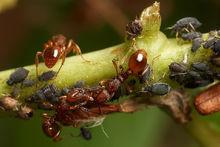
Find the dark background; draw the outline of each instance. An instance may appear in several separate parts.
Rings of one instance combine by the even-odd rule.
[[[125,26],[129,20],[134,18],[146,7],[154,2],[150,0],[56,0],[19,0],[17,4],[12,8],[0,13],[0,70],[3,70],[20,66],[28,65],[34,63],[35,52],[42,50],[42,44],[55,34],[61,33],[75,40],[80,46],[84,53],[112,46],[123,42]],[[31,121],[24,121],[11,118],[0,118],[0,146],[22,147],[27,146],[37,147],[42,146],[59,146],[63,147],[70,146],[78,147],[89,146],[96,146],[117,147],[121,146],[134,147],[153,146],[160,147],[179,146],[177,147],[194,146],[198,146],[195,140],[180,126],[176,124],[165,114],[157,109],[153,108],[148,110],[130,115],[126,115],[118,114],[108,117],[104,124],[104,126],[110,138],[106,138],[99,127],[91,129],[94,138],[89,142],[85,141],[79,137],[71,137],[70,133],[77,135],[79,130],[72,128],[65,128],[62,134],[64,140],[58,143],[54,143],[43,134],[41,130],[41,125],[40,114]],[[220,23],[220,0],[160,0],[161,5],[162,25],[161,30],[171,38],[170,32],[165,29],[170,26],[182,17],[191,16],[198,18],[203,24],[200,31],[205,32],[214,29],[219,29]]]

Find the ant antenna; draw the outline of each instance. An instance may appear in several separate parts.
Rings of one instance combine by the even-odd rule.
[[[109,139],[110,138],[106,131],[105,130],[103,124],[100,125],[102,131],[106,137],[107,138]]]

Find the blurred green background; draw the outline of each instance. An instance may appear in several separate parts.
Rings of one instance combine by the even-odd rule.
[[[18,0],[16,5],[1,12],[0,13],[0,70],[2,70],[30,64],[33,64],[36,51],[41,51],[43,43],[54,34],[62,33],[69,37],[74,39],[80,46],[84,53],[112,46],[123,42],[125,26],[128,21],[134,18],[146,7],[154,2],[150,0]],[[182,147],[189,146],[196,147],[200,145],[184,130],[183,126],[177,124],[164,113],[156,108],[150,108],[144,111],[131,114],[115,114],[108,117],[103,124],[104,127],[110,138],[105,136],[100,127],[92,128],[93,139],[90,141],[86,141],[79,137],[72,137],[71,134],[75,135],[79,134],[79,130],[70,127],[64,128],[62,133],[63,139],[61,142],[55,143],[44,135],[41,130],[41,126],[40,111],[31,121],[25,121],[13,118],[0,117],[0,147],[22,147],[27,146],[38,147],[42,146],[65,147],[97,147],[101,146],[110,147],[117,147],[121,146],[132,147],[166,147],[175,146]],[[220,23],[220,0],[160,0],[161,5],[162,25],[161,30],[171,38],[170,32],[165,29],[170,26],[177,20],[183,17],[190,16],[198,18],[203,24],[200,31],[206,32],[212,29],[219,29]],[[0,9],[4,1],[14,1],[10,0],[0,0]]]

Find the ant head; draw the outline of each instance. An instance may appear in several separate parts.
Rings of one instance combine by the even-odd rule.
[[[52,41],[56,44],[60,46],[65,46],[66,42],[66,37],[63,35],[61,34],[57,34],[59,35],[56,35],[52,37]]]
[[[146,50],[141,49],[137,50],[135,53],[134,52],[131,56],[129,60],[129,61],[128,65],[130,70],[131,70],[133,74],[138,74],[136,75],[142,74],[142,73],[145,69],[147,65],[147,53],[144,51]]]

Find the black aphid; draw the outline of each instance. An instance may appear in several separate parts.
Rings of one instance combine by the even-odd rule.
[[[136,20],[132,21],[126,25],[126,30],[127,40],[131,40],[140,35],[142,31],[143,28],[142,27],[141,21],[138,19],[134,19]]]
[[[55,85],[51,84],[52,85],[49,85],[45,87],[44,87],[39,90],[34,94],[27,99],[28,102],[36,103],[40,103],[44,101],[47,101],[51,103],[55,103],[58,102],[60,95],[61,97],[61,92]]]
[[[199,32],[187,32],[189,33],[185,33],[181,34],[181,38],[184,40],[192,41],[194,39],[203,37],[201,36],[203,35]]]
[[[20,83],[21,82],[25,80],[25,79],[28,75],[29,71],[26,69],[22,67],[21,67],[17,69],[12,73],[7,81],[7,84],[11,86],[14,84]]]
[[[149,80],[150,77],[153,71],[149,65],[147,65],[147,67],[140,77],[141,78],[139,78],[141,83],[144,83]]]
[[[202,45],[203,41],[204,42],[202,38],[196,38],[192,40],[192,46],[191,50],[192,52],[196,52]]]
[[[82,137],[86,140],[91,140],[92,139],[92,135],[90,131],[88,129],[81,127],[80,130]]]
[[[172,62],[169,66],[170,71],[172,72],[183,73],[187,72],[188,69],[187,68],[184,64],[181,64],[176,62]]]
[[[164,95],[168,93],[171,89],[171,87],[166,83],[155,83],[151,85],[144,88],[144,91],[149,92],[156,95]]]
[[[25,79],[22,83],[22,87],[30,87],[34,85],[36,81],[29,79]]]
[[[210,60],[213,65],[220,67],[220,55],[215,55],[211,57]]]
[[[38,77],[39,81],[48,81],[52,79],[53,79],[56,74],[56,72],[55,72],[51,70],[52,71],[45,72],[43,73]]]
[[[179,33],[188,32],[195,31],[195,29],[196,29],[202,25],[202,23],[198,21],[199,20],[193,17],[186,17],[184,18],[183,18],[179,20],[171,27],[170,27],[172,30],[172,32]]]
[[[85,81],[81,80],[80,80],[76,82],[73,87],[76,88],[83,88],[85,85]]]

